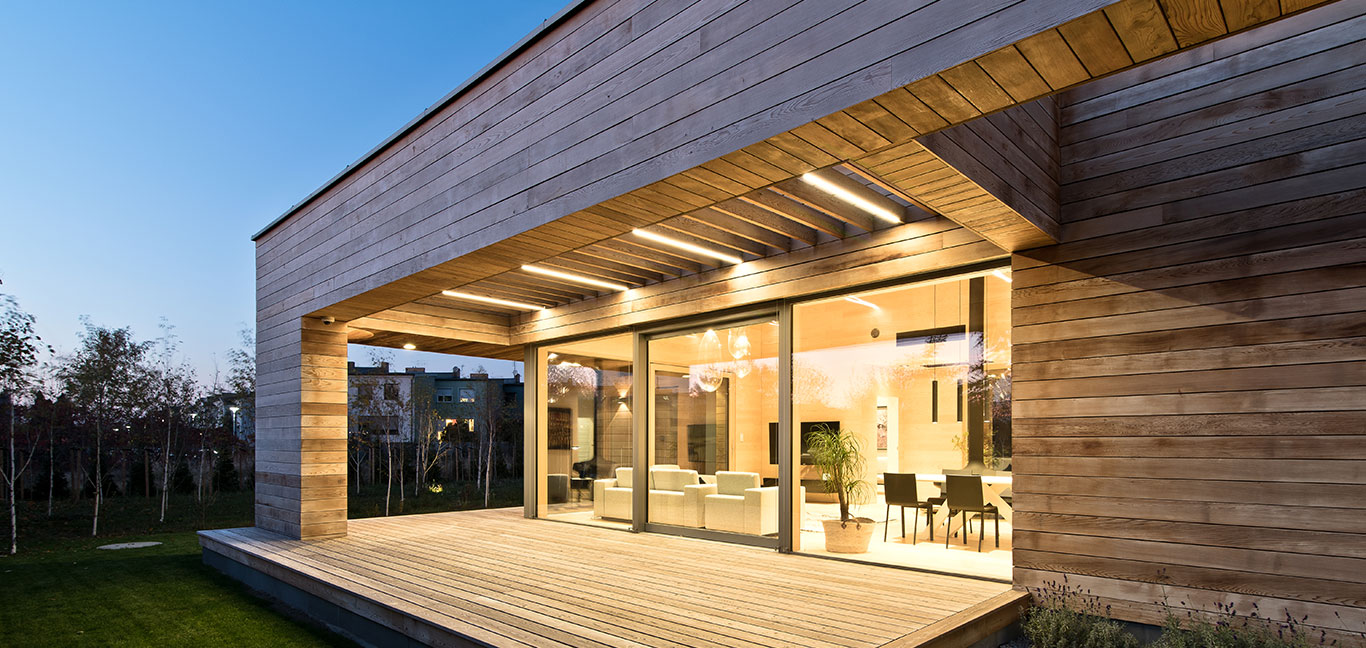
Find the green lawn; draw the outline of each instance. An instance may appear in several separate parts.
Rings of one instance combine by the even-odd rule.
[[[57,501],[53,516],[47,517],[45,502],[20,502],[20,554],[0,557],[0,646],[217,646],[322,646],[353,645],[335,635],[282,614],[232,580],[203,565],[195,529],[252,526],[252,493],[219,493],[203,504],[184,494],[173,497],[166,523],[158,523],[159,500],[133,496],[107,498],[103,507],[99,538],[90,538],[90,501]],[[481,507],[483,494],[470,484],[450,483],[439,493],[409,494],[402,507],[403,513],[421,513]],[[350,518],[383,515],[384,489],[382,485],[363,487],[361,495],[350,493]],[[495,484],[491,506],[514,506],[521,502],[521,481],[509,480]],[[112,551],[94,549],[106,543],[158,540],[163,546]],[[8,515],[3,516],[4,550],[8,553]],[[400,513],[397,495],[391,503],[391,514]]]
[[[235,582],[201,564],[199,545],[193,531],[128,537],[54,541],[0,561],[0,646],[332,646],[352,644],[324,630],[317,629],[283,616]],[[111,551],[93,549],[103,543],[149,539],[165,543],[157,547]]]

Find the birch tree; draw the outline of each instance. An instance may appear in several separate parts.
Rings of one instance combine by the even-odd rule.
[[[92,536],[98,535],[99,519],[104,487],[103,441],[106,433],[132,419],[139,406],[145,401],[146,373],[143,363],[151,343],[136,341],[128,328],[113,329],[96,326],[85,320],[85,330],[81,335],[80,344],[76,352],[59,363],[57,374],[65,390],[80,409],[92,435],[94,462],[94,472],[91,480],[94,487],[94,504],[92,518]]]
[[[159,521],[164,523],[169,504],[170,479],[173,471],[172,456],[175,445],[177,425],[184,416],[185,408],[196,400],[197,386],[192,369],[178,358],[179,339],[174,332],[174,327],[163,318],[159,326],[163,334],[155,342],[156,359],[154,365],[155,391],[156,401],[164,416],[165,436],[162,452],[162,476],[160,488],[160,504]]]
[[[11,537],[10,555],[17,553],[17,491],[18,479],[30,464],[38,445],[30,439],[27,445],[28,453],[22,462],[18,461],[16,418],[18,400],[33,382],[32,369],[36,366],[41,346],[41,340],[35,333],[33,316],[21,310],[12,296],[0,294],[0,390],[3,394],[8,414],[8,467],[0,466],[0,476],[4,481],[8,490]],[[31,426],[26,425],[25,430],[31,430]]]

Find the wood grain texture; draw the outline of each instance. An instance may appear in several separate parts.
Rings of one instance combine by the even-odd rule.
[[[298,542],[256,528],[200,532],[203,549],[212,551],[430,645],[449,645],[468,640],[496,646],[674,646],[678,645],[858,648],[888,645],[966,646],[972,642],[953,642],[991,625],[1008,623],[1024,595],[1003,584],[787,554],[720,543],[522,518],[520,508],[356,520],[347,538],[325,543]],[[827,594],[830,587],[857,588],[858,599],[834,600]],[[906,635],[928,628],[921,641],[906,642]],[[689,556],[691,560],[660,560],[660,556]],[[748,595],[736,597],[738,581]]]
[[[256,427],[256,497],[255,514],[257,526],[292,537],[318,540],[346,534],[346,402],[347,330],[344,324],[327,325],[316,319],[304,317],[297,326],[294,346],[300,362],[289,368],[258,373],[258,403]]]
[[[1360,165],[1366,106],[1354,76],[1366,68],[1366,49],[1360,46],[1366,5],[1345,1],[1161,60],[1061,94],[1061,244],[1013,257],[1015,580],[1036,588],[1067,574],[1070,585],[1085,587],[1119,618],[1149,623],[1160,620],[1159,590],[1169,603],[1207,612],[1232,602],[1244,614],[1256,607],[1264,617],[1307,616],[1307,628],[1343,639],[1366,618],[1366,558],[1359,543],[1366,514],[1366,352],[1361,351],[1366,283],[1366,174]],[[1235,14],[1198,3],[1163,2],[1168,17],[1185,16],[1175,39],[1216,30],[1216,16],[1239,30]],[[1139,7],[1127,2],[1110,17]]]
[[[593,327],[598,312],[604,324],[623,314],[610,295],[521,274],[522,264],[535,263],[638,287],[666,284],[698,290],[696,305],[726,305],[713,291],[726,285],[743,293],[736,303],[755,303],[785,296],[761,286],[715,283],[720,267],[712,261],[623,239],[635,228],[654,228],[735,251],[754,263],[792,254],[773,268],[812,258],[806,269],[831,273],[830,285],[846,285],[865,266],[882,278],[981,259],[1000,251],[963,230],[891,244],[877,224],[855,214],[832,214],[772,190],[801,174],[869,156],[902,156],[881,187],[915,179],[935,202],[997,241],[1038,238],[1039,227],[1015,220],[1005,202],[929,154],[903,155],[916,138],[991,113],[971,130],[985,148],[997,147],[1011,178],[997,178],[1014,192],[1048,175],[1059,145],[1083,147],[1110,128],[1105,106],[1138,98],[1105,92],[1070,107],[1096,115],[1072,137],[1051,138],[1040,96],[1132,65],[1133,60],[1217,36],[1206,4],[1171,3],[1169,22],[1156,23],[1151,4],[1129,0],[1109,18],[1106,0],[1031,0],[1015,3],[845,1],[795,4],[709,0],[693,3],[605,0],[585,4],[462,93],[301,205],[257,240],[258,425],[287,439],[329,435],[338,402],[304,401],[300,372],[326,369],[336,350],[306,351],[299,320],[327,315],[341,322],[361,320],[365,343],[496,357],[517,358],[524,338]],[[1320,188],[1349,181],[1338,161],[1362,153],[1351,143],[1308,157],[1289,152],[1305,139],[1332,137],[1344,125],[1331,101],[1313,109],[1322,119],[1308,130],[1283,122],[1258,125],[1278,135],[1274,157],[1243,148],[1216,180],[1231,189],[1242,175],[1272,172],[1287,176],[1260,192],[1305,191],[1310,175]],[[441,307],[439,291],[465,286],[553,307],[552,325],[537,333],[537,315],[506,309],[470,309],[506,319],[512,333],[504,344],[499,322],[445,326],[415,306]],[[1114,205],[1137,201],[1164,178],[1144,170],[1163,153],[1153,147],[1126,192],[1105,193],[1122,182],[1090,177],[1092,219],[1074,225],[1077,232],[1117,227]],[[1221,41],[1230,81],[1210,86],[1211,95],[1232,102],[1245,76],[1273,89],[1324,63],[1314,56],[1240,77],[1227,41]],[[1168,57],[1150,63],[1153,83],[1139,90],[1177,122],[1201,101],[1171,90]],[[1242,0],[1220,2],[1228,31],[1278,19],[1283,8]],[[1347,2],[1303,13],[1304,2],[1287,2],[1284,11],[1302,11],[1272,30],[1279,33]],[[305,471],[277,455],[260,465],[286,482]],[[1217,155],[1188,124],[1189,165]],[[1317,54],[1342,34],[1324,30],[1293,46]],[[1166,218],[1154,203],[1122,215],[1131,224]],[[861,237],[881,241],[862,259],[839,239]],[[1209,326],[1228,336],[1275,336],[1226,322]],[[261,518],[283,526],[290,516],[275,503],[260,509]],[[789,288],[820,285],[820,280],[777,271]],[[1049,194],[1025,191],[1026,203],[1048,211]],[[1198,195],[1160,208],[1198,211]],[[626,319],[676,312],[653,305]],[[808,250],[834,243],[838,252],[825,257]],[[1159,342],[1136,333],[1126,339],[1151,346]],[[1300,313],[1302,317],[1331,318],[1335,313]]]

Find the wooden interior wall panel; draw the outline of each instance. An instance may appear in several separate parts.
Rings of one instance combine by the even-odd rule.
[[[1085,588],[1120,618],[1158,624],[1164,611],[1157,601],[1209,612],[1232,603],[1241,614],[1306,617],[1306,627],[1334,638],[1360,637],[1366,606],[1366,379],[1366,146],[1366,96],[1359,90],[1366,67],[1366,2],[1339,2],[1164,59],[1157,70],[1133,69],[1061,94],[1061,243],[1013,256],[1015,582],[1044,589],[1065,574],[1070,585]],[[1215,32],[1213,6],[1164,2],[1170,20],[1178,4]],[[1243,20],[1225,4],[1220,15],[1236,31]],[[1175,35],[1180,42],[1196,31],[1192,16]]]

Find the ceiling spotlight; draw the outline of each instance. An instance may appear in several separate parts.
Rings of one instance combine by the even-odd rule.
[[[417,348],[415,344],[410,342],[403,344],[402,348],[406,350],[414,350]]]
[[[992,275],[1008,283],[1013,283],[1012,277],[1008,273],[1008,271],[1004,271],[1000,269],[992,271]]]
[[[529,265],[522,265],[521,269],[527,272],[556,278],[572,282],[619,291],[626,291],[630,289],[628,286],[575,274]]]
[[[902,220],[901,216],[884,207],[876,204],[843,188],[813,172],[802,175],[802,179],[809,184],[859,208],[883,220],[893,224],[900,224]]]
[[[540,306],[490,297],[448,290],[443,290],[442,294],[449,297],[503,306],[518,309],[539,311],[545,308]]]
[[[661,235],[641,229],[634,229],[633,232],[636,236],[684,250],[710,257],[732,264],[738,264],[743,263],[743,259],[736,256]]]

